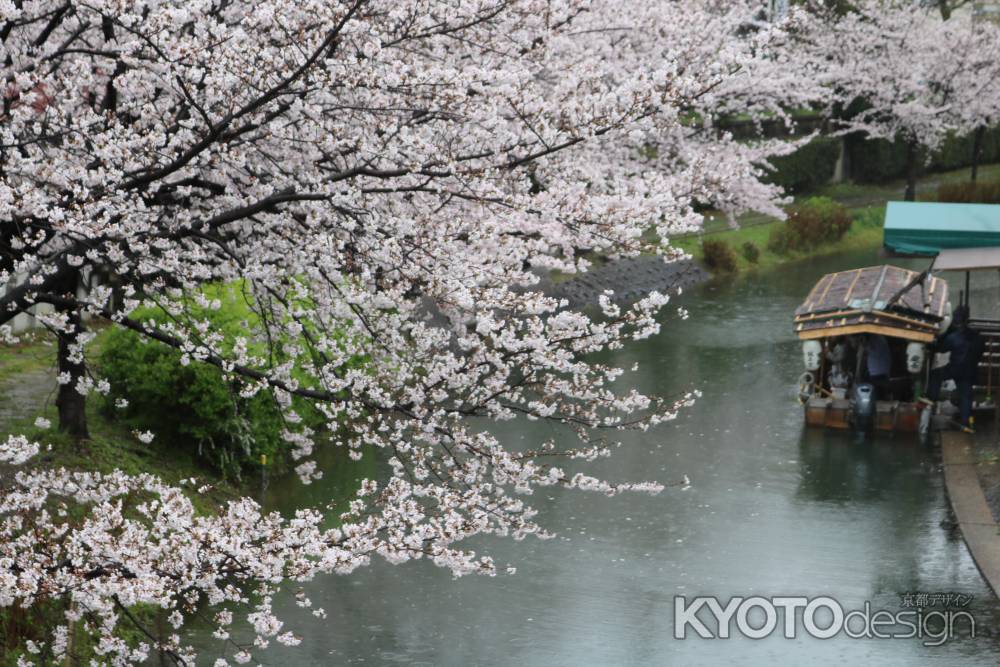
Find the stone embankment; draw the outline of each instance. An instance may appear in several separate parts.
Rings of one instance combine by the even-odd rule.
[[[554,296],[568,299],[570,308],[581,308],[597,304],[599,296],[606,290],[614,291],[613,301],[620,303],[634,302],[653,291],[664,293],[673,292],[678,288],[685,288],[709,279],[710,275],[693,260],[682,260],[667,262],[656,256],[640,256],[608,262],[563,282],[545,284],[546,292]]]

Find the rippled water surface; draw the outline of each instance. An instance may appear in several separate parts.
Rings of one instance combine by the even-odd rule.
[[[875,664],[997,665],[1000,661],[1000,641],[992,637],[999,610],[957,533],[947,528],[949,517],[936,444],[921,444],[908,435],[862,440],[849,434],[806,430],[794,396],[802,359],[790,325],[791,313],[822,273],[881,262],[871,253],[815,260],[760,277],[742,278],[738,284],[701,286],[676,300],[691,312],[687,321],[667,312],[661,335],[616,354],[615,361],[627,367],[637,360],[643,367],[637,381],[643,391],[672,395],[697,386],[704,396],[674,422],[642,435],[630,435],[614,458],[596,467],[603,476],[622,480],[691,478],[690,490],[670,489],[658,496],[601,497],[550,490],[534,497],[544,523],[561,531],[552,541],[483,541],[476,544],[519,569],[514,577],[452,579],[448,573],[421,562],[395,567],[380,563],[349,577],[328,576],[314,583],[310,597],[329,614],[322,622],[283,599],[282,612],[290,627],[306,639],[300,647],[274,649],[262,656],[272,665],[366,664],[451,665],[746,665]],[[980,636],[926,648],[919,640],[785,639],[674,640],[673,636],[675,595],[830,595],[850,609],[871,601],[873,607],[900,611],[902,594],[912,592],[971,594]],[[269,490],[270,501],[282,506],[320,500],[330,490],[276,483]],[[552,433],[545,425],[520,423],[503,427],[504,438],[535,441]]]

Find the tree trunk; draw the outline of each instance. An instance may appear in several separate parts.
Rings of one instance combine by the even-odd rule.
[[[976,128],[974,135],[972,155],[971,174],[971,181],[976,183],[979,163],[982,150],[982,145],[986,128],[985,126],[980,126]]]
[[[159,663],[160,667],[169,667],[173,664],[169,659],[169,653],[162,647],[167,644],[167,640],[169,635],[166,624],[167,614],[165,609],[159,608],[156,613],[156,633],[157,639],[160,645],[158,652]]]
[[[915,201],[916,191],[916,183],[918,172],[918,152],[916,142],[912,140],[907,140],[906,161],[906,188],[904,196],[904,201]]]
[[[75,662],[76,640],[76,631],[77,621],[72,621],[67,624],[67,643],[63,663],[63,667],[73,667]],[[68,605],[71,611],[75,611],[75,604],[69,601]]]
[[[73,359],[70,350],[78,335],[84,332],[85,328],[80,311],[76,309],[68,309],[64,311],[67,315],[70,328],[70,333],[60,333],[58,341],[58,371],[60,375],[66,374],[71,381],[59,385],[56,401],[60,431],[69,434],[76,442],[89,438],[86,414],[86,398],[76,390],[78,381],[85,376],[85,365],[81,359]],[[63,291],[75,294],[78,279],[77,272],[72,272],[71,279],[67,279]]]

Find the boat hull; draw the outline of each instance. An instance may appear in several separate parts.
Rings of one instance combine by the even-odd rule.
[[[851,402],[846,399],[841,399],[813,396],[806,402],[805,409],[806,423],[811,426],[844,429],[856,428]],[[922,405],[914,402],[890,401],[876,401],[872,426],[875,430],[884,431],[917,432],[919,428]]]

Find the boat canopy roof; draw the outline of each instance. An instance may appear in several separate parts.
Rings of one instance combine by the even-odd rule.
[[[962,248],[941,250],[934,261],[933,267],[934,271],[944,271],[948,270],[965,271],[1000,268],[1000,247],[984,247],[982,248]]]
[[[828,274],[824,275],[814,286],[806,299],[795,311],[794,327],[798,337],[802,340],[867,333],[873,333],[920,342],[930,342],[937,336],[948,307],[948,287],[946,282],[926,272],[917,272],[889,265],[881,265]]]
[[[926,202],[894,202],[887,203],[883,240],[886,251],[896,254],[933,256],[946,249],[959,248],[991,248],[1000,246],[1000,205]]]

